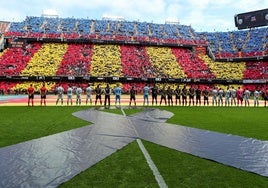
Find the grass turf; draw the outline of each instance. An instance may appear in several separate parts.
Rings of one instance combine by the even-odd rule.
[[[201,129],[214,131],[229,134],[231,134],[263,140],[268,140],[268,121],[267,116],[268,108],[248,108],[234,107],[230,108],[226,107],[167,107],[161,107],[161,109],[174,112],[174,116],[167,121],[169,123],[177,124]]]
[[[173,150],[147,142],[143,141],[152,158],[169,187],[268,187],[268,178],[240,170]],[[73,112],[89,108],[87,107],[49,107],[45,108],[39,107],[30,108],[26,107],[0,107],[0,114],[1,122],[0,129],[1,133],[0,137],[0,141],[1,146],[9,145],[35,138],[87,125],[88,123],[76,118],[70,114]],[[263,108],[243,108],[189,107],[159,107],[175,114],[168,122],[171,123],[185,125],[198,128],[266,140],[268,140],[268,121],[266,117],[267,109]],[[145,160],[137,147],[137,143],[133,143],[114,154],[80,174],[68,182],[61,186],[65,187],[105,187],[157,187]],[[130,110],[125,110],[126,114],[130,114],[138,112],[135,108]],[[122,112],[117,109],[109,112],[118,113]]]
[[[207,130],[236,135],[263,140],[268,140],[268,121],[267,117],[268,108],[260,108],[228,107],[171,107],[164,106],[156,108],[169,111],[175,115],[166,121],[169,123]],[[129,115],[143,111],[140,109],[125,109],[125,114]],[[123,114],[120,109],[114,109],[112,110],[105,110],[108,112],[119,114]]]
[[[216,187],[226,188],[228,187],[239,188],[268,187],[268,178],[227,166],[208,160],[197,157],[184,153],[175,151],[162,146],[143,141],[146,148],[150,154],[152,159],[166,182],[169,187],[186,187]]]
[[[220,187],[225,188],[229,187],[242,188],[262,187],[264,188],[268,186],[268,178],[227,166],[208,160],[203,159],[154,144],[149,142],[143,141],[146,148],[150,154],[152,159],[169,187],[173,188],[182,187]],[[155,180],[138,147],[136,141],[121,150],[113,154],[89,169],[79,174],[69,181],[59,186],[62,188],[74,188],[79,187],[83,188],[92,187],[123,187],[132,187],[138,188],[149,187],[151,188],[158,187]]]
[[[133,142],[119,151],[113,154],[104,160],[98,163],[88,170],[85,171],[76,176],[68,182],[62,184],[60,187],[72,188],[81,187],[101,187],[111,187],[124,188],[150,187],[158,187],[157,183],[155,180],[152,172],[144,159],[143,155],[136,142]]]
[[[0,117],[1,121],[0,126],[0,147],[2,147],[33,139],[38,138],[45,136],[80,127],[84,126],[89,124],[89,122],[84,121],[73,116],[72,117],[72,113],[80,110],[89,109],[85,107],[0,107]]]

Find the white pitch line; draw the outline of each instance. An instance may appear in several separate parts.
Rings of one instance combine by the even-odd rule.
[[[126,115],[122,107],[119,109],[121,109],[121,113],[122,112],[124,117],[126,117]]]
[[[158,184],[160,188],[166,188],[168,187],[160,173],[157,168],[150,156],[148,152],[144,146],[140,139],[136,139],[137,142],[142,152],[146,159],[147,163],[152,171]]]
[[[157,182],[160,188],[168,188],[168,187],[163,178],[158,169],[151,158],[148,152],[144,146],[141,140],[140,139],[136,139],[137,143],[138,143],[139,147],[143,154],[146,159],[146,161],[152,171]],[[126,117],[126,115],[123,109],[124,108],[121,108],[122,114],[123,112],[124,117]]]

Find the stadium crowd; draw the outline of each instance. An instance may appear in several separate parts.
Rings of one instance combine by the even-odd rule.
[[[173,78],[220,79],[240,80],[247,79],[268,79],[267,63],[262,61],[252,62],[223,62],[215,62],[206,55],[199,55],[192,51],[182,48],[158,47],[144,47],[136,45],[127,46],[125,45],[99,45],[83,44],[33,43],[26,46],[24,50],[21,48],[9,48],[4,51],[0,57],[1,76],[69,76],[84,76],[119,77],[123,76],[128,77],[151,78]],[[21,83],[9,90],[25,90],[27,84]],[[124,83],[123,88],[128,90],[132,85]],[[3,83],[2,87],[7,91],[9,84]],[[141,91],[144,84],[138,84]],[[249,89],[253,90],[256,85],[252,85]],[[23,55],[25,52],[27,55]]]
[[[63,18],[34,17],[33,17],[29,16],[22,22],[12,22],[9,31],[4,34],[7,36],[34,37],[39,38],[71,38],[104,39],[108,40],[143,41],[169,43],[178,44],[176,43],[193,44],[198,42],[202,42],[190,26],[178,24],[157,24],[145,22],[118,20],[99,20],[85,19]]]
[[[267,39],[268,29],[266,26],[266,28],[262,28],[246,30],[235,31],[223,32],[206,32],[198,33],[203,40],[207,41],[214,54],[218,58],[226,58],[243,57],[266,56],[268,55],[267,45],[268,45]]]
[[[226,32],[207,32],[197,33],[189,26],[177,24],[158,24],[143,22],[119,20],[101,20],[66,18],[28,17],[22,22],[12,22],[3,34],[11,40],[17,37],[31,37],[40,39],[39,42],[30,42],[20,47],[13,47],[5,49],[0,55],[0,76],[70,76],[121,77],[148,78],[220,79],[227,80],[264,80],[268,78],[267,61],[263,60],[243,62],[220,62],[214,61],[205,53],[200,54],[197,50],[200,45],[206,51],[206,44],[212,51],[216,57],[229,57],[264,56],[267,52],[267,28],[254,29],[250,30]],[[129,45],[115,44],[56,43],[50,42],[41,42],[43,38],[79,39],[80,38],[99,39],[104,40],[139,41],[156,42],[159,46],[146,46],[134,44]],[[0,81],[0,89],[5,93],[26,91],[30,82],[4,82]],[[134,85],[138,93],[142,93],[146,83],[123,83],[119,85],[123,90],[128,92],[132,89]],[[253,84],[236,85],[236,88],[240,87],[245,90],[247,88],[252,92],[259,86],[263,87],[263,84]],[[57,88],[57,83],[46,81],[46,86],[49,92],[53,92]],[[174,90],[178,86],[173,83],[157,83],[160,88],[164,87]],[[168,43],[171,44],[189,44],[194,46],[186,48],[181,46],[160,46]],[[207,84],[198,85],[202,91],[206,88],[210,90],[217,85]],[[72,83],[73,87],[81,87],[85,89],[87,85],[86,81],[81,83]],[[43,83],[35,82],[31,82],[32,86],[36,89],[41,87]],[[70,82],[61,82],[65,92],[68,89]],[[105,81],[98,83],[102,89],[107,83]],[[112,87],[115,87],[115,83],[111,83]],[[218,85],[221,88],[226,87]]]

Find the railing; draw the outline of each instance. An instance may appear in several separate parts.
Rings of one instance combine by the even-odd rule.
[[[207,50],[208,48],[208,53],[209,57],[215,61],[215,57],[209,45],[208,44]]]
[[[5,44],[4,35],[1,35],[0,33],[0,50],[4,50]]]

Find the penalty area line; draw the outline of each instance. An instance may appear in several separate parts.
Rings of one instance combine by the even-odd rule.
[[[148,165],[152,171],[157,182],[160,188],[168,188],[168,187],[159,171],[154,163],[145,147],[140,139],[136,139],[137,142],[139,147],[143,154],[145,158]],[[124,108],[121,108],[121,112],[122,112],[124,117],[126,117],[126,115],[123,109]]]

